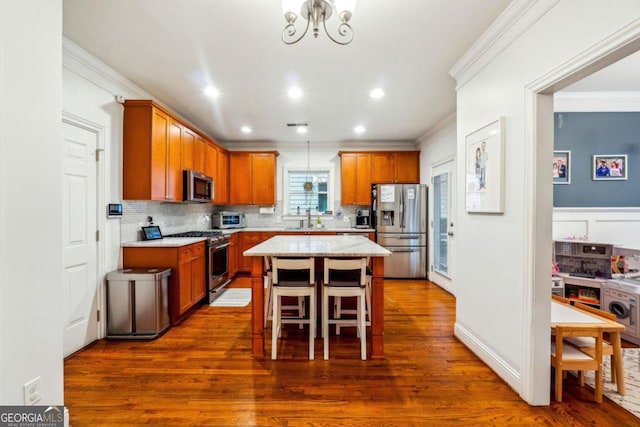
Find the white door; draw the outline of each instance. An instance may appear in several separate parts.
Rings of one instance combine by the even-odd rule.
[[[454,183],[454,160],[432,167],[432,201],[431,205],[433,208],[431,225],[432,231],[431,271],[429,276],[430,280],[455,295],[453,283],[453,259],[454,225],[453,221],[454,215],[453,195]]]
[[[63,286],[63,299],[66,318],[64,330],[64,355],[66,356],[84,347],[98,338],[98,327],[97,310],[98,306],[97,289],[97,219],[96,215],[97,195],[96,179],[97,175],[96,153],[98,134],[77,124],[63,121],[64,177],[63,182]]]

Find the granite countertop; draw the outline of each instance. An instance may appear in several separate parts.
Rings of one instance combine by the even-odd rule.
[[[121,244],[121,247],[179,247],[189,245],[195,243],[201,242],[207,239],[204,237],[164,237],[164,238],[155,240],[137,241],[126,242]]]
[[[344,227],[308,228],[273,227],[244,227],[246,228],[224,229],[220,230],[225,233],[230,233],[246,231],[251,232],[284,232],[288,233],[318,232],[326,232],[349,233],[368,233],[375,232],[375,230],[370,228],[369,229],[351,228]]]
[[[239,232],[284,232],[289,233],[322,232],[353,233],[368,233],[376,231],[372,229],[340,228],[312,228],[294,229],[282,227],[246,227],[244,228],[223,229],[219,230],[225,234],[231,234]],[[121,243],[121,247],[179,247],[188,245],[206,240],[206,237],[164,237],[163,239],[153,240],[133,241]]]
[[[294,235],[279,235],[271,238],[245,251],[242,255],[249,256],[316,256],[320,257],[329,256],[388,256],[392,253],[383,247],[363,236],[342,236]]]

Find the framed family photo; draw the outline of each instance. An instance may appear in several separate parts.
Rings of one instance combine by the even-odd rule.
[[[504,119],[500,118],[466,136],[465,172],[466,178],[466,210],[470,213],[504,213],[504,207]]]
[[[627,155],[619,154],[615,154],[611,155],[593,155],[592,168],[593,173],[592,178],[594,180],[626,180],[628,173]]]
[[[570,158],[570,151],[553,151],[553,184],[570,184],[570,175],[571,171]]]

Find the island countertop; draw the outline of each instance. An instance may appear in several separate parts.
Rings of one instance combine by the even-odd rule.
[[[381,257],[390,256],[391,252],[383,247],[363,236],[352,235],[336,236],[310,235],[277,235],[243,252],[244,256],[304,256],[323,257],[338,256],[345,257],[354,256]]]

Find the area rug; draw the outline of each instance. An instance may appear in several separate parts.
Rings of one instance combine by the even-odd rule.
[[[640,348],[623,348],[624,371],[625,381],[626,395],[622,396],[617,393],[616,385],[610,381],[610,357],[603,358],[603,362],[605,378],[603,382],[604,388],[603,392],[605,396],[613,401],[640,419]],[[585,374],[585,383],[593,388],[595,380],[593,371],[587,371]]]
[[[224,290],[221,296],[220,296],[214,301],[209,305],[212,307],[245,307],[250,303],[251,299],[251,288],[230,288]]]

